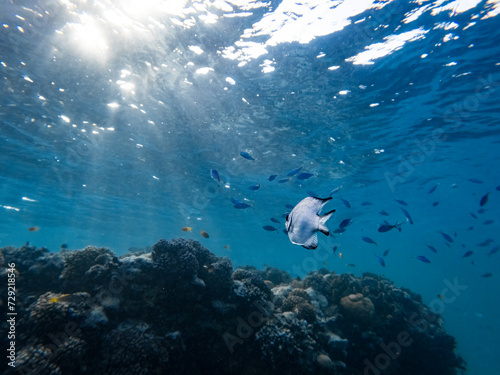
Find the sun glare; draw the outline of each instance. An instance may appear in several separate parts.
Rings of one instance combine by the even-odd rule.
[[[122,3],[122,8],[127,15],[136,20],[147,19],[147,18],[161,13],[181,16],[184,12],[187,1],[183,0],[127,0]]]
[[[86,14],[80,15],[81,23],[70,23],[66,25],[70,30],[70,34],[75,45],[80,52],[88,57],[101,59],[105,59],[109,48],[106,40],[103,36],[102,33],[94,19],[90,16]]]

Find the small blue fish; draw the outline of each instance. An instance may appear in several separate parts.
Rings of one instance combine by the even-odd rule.
[[[306,180],[315,175],[311,173],[307,173],[303,172],[305,173],[300,173],[297,177],[297,179],[302,180]]]
[[[295,208],[294,207],[293,205],[289,204],[285,204],[285,207],[291,209]]]
[[[437,253],[437,251],[434,247],[430,245],[426,245],[432,252]]]
[[[492,248],[487,254],[489,256],[499,251],[500,250],[500,246],[496,246]]]
[[[449,242],[449,243],[453,243],[454,242],[452,238],[452,237],[445,233],[441,231],[439,231],[445,240]]]
[[[439,185],[440,184],[435,184],[428,192],[427,194],[431,194],[436,190]]]
[[[349,202],[350,201],[348,201],[344,199],[340,198],[344,204],[347,208],[351,208],[351,206]]]
[[[342,186],[340,186],[338,187],[333,189],[329,194],[329,196],[331,196],[339,191],[340,191],[340,190]]]
[[[274,174],[274,175],[269,176],[268,181],[274,181],[276,179],[277,175]]]
[[[489,238],[485,240],[477,245],[478,246],[482,247],[489,246],[493,241],[493,239]]]
[[[482,274],[481,277],[488,278],[492,276],[492,273],[487,272],[487,273]]]
[[[478,184],[482,184],[483,182],[484,181],[474,178],[469,179],[470,182]]]
[[[364,202],[362,202],[361,205],[364,206],[368,206],[373,205],[373,203],[366,201]]]
[[[362,236],[364,237],[361,237],[362,240],[368,243],[376,245],[378,244],[372,239],[368,237]]]
[[[232,207],[239,209],[245,209],[251,207],[251,206],[245,203],[240,202],[233,205],[235,206]]]
[[[385,267],[385,260],[381,257],[374,253],[373,253],[377,260],[381,265],[383,267]]]
[[[263,229],[267,231],[274,231],[278,232],[278,231],[275,227],[268,225],[264,226],[263,225]]]
[[[484,220],[483,225],[489,225],[494,223],[494,220],[490,219],[485,221]]]
[[[487,204],[489,195],[489,193],[487,193],[481,198],[480,202],[480,206],[482,207]]]
[[[403,200],[401,200],[395,199],[396,202],[402,205],[407,206],[409,205]]]
[[[383,254],[384,258],[385,257],[389,254],[390,249],[386,249]]]
[[[319,196],[316,192],[309,190],[307,190],[306,193],[310,196],[316,198],[320,197]]]
[[[292,176],[293,176],[299,172],[302,168],[303,167],[298,167],[300,168],[296,168],[287,173],[287,176],[291,177]]]
[[[281,224],[279,220],[278,220],[273,217],[274,218],[270,218],[271,221],[278,224]]]
[[[483,208],[481,208],[476,211],[480,214],[482,214],[487,211]]]
[[[335,253],[338,248],[338,247],[336,244],[333,248],[333,252],[335,255]]]
[[[213,180],[214,179],[216,181],[220,182],[221,180],[220,181],[220,176],[217,170],[214,169],[210,169],[210,173]]]
[[[497,189],[495,190],[500,191],[500,185],[495,188]]]
[[[389,215],[386,211],[383,210],[378,213],[385,216],[389,216]]]
[[[344,228],[338,228],[334,230],[333,233],[336,234],[340,234],[345,232],[347,230]]]
[[[234,198],[230,198],[230,200],[231,200],[233,204],[241,204],[242,202]]]
[[[254,191],[259,189],[260,188],[260,184],[255,184],[257,185],[253,185],[248,188],[249,190],[253,190]]]
[[[408,211],[401,207],[401,209],[403,212],[405,216],[410,224],[413,224],[413,221]]]
[[[477,217],[474,213],[470,212],[468,213],[475,219],[477,219]]]
[[[424,256],[420,255],[415,257],[417,258],[415,259],[417,259],[425,263],[431,263],[431,261]]]
[[[435,203],[434,201],[432,205],[434,206],[432,207],[435,207],[439,205],[439,202],[437,201]]]
[[[470,250],[468,251],[461,256],[464,258],[466,258],[471,256],[474,252]]]
[[[281,183],[285,183],[289,181],[291,179],[285,178],[279,180],[276,182]]]
[[[397,228],[401,233],[401,223],[397,223],[393,225],[389,224],[384,224],[379,226],[378,231],[382,233],[388,232],[389,231],[394,228]]]
[[[242,151],[240,152],[240,156],[241,156],[246,159],[249,160],[255,160],[248,152]]]
[[[345,228],[353,221],[349,218],[348,219],[344,219],[339,225],[339,228]]]

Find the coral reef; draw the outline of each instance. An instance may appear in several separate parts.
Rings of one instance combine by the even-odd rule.
[[[365,297],[360,293],[356,293],[344,297],[340,300],[340,304],[344,310],[346,316],[353,319],[354,321],[369,322],[372,318],[374,314],[374,306],[372,302],[369,297]]]
[[[454,353],[455,340],[442,329],[440,316],[431,312],[419,296],[404,288],[396,288],[391,281],[372,273],[357,277],[350,274],[337,275],[324,269],[310,273],[302,280],[276,268],[267,267],[262,271],[249,266],[234,270],[229,258],[216,256],[196,241],[176,239],[170,241],[160,240],[147,253],[143,250],[117,257],[109,249],[88,247],[82,250],[51,253],[46,249],[30,247],[0,249],[3,268],[0,272],[0,305],[6,306],[7,263],[16,263],[17,296],[16,368],[10,368],[3,360],[0,373],[73,374],[244,374],[357,374],[454,375],[464,368],[463,360]],[[10,344],[5,334],[1,339],[4,348]],[[7,321],[0,323],[1,330],[7,333]]]

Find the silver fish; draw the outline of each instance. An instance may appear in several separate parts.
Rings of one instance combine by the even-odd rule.
[[[307,249],[315,249],[318,245],[317,232],[319,231],[328,236],[329,235],[329,231],[325,224],[335,210],[330,211],[320,217],[319,213],[325,204],[332,199],[331,197],[323,199],[309,196],[305,198],[296,205],[286,219],[286,227],[290,241],[294,244],[302,246]]]

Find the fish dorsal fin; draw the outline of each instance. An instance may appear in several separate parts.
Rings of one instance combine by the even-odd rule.
[[[316,231],[302,246],[307,249],[316,249],[318,245],[318,241]]]
[[[330,200],[334,198],[330,197],[324,198],[314,197],[310,197],[320,201],[324,204]]]
[[[318,230],[324,234],[328,236],[329,234],[329,230],[326,226],[326,222],[330,217],[336,210],[335,209],[321,216],[319,220],[319,225]]]
[[[332,197],[324,198],[313,197],[309,197],[310,199],[310,201],[309,201],[312,206],[311,206],[319,215],[319,213],[323,207],[328,201],[332,199]]]

